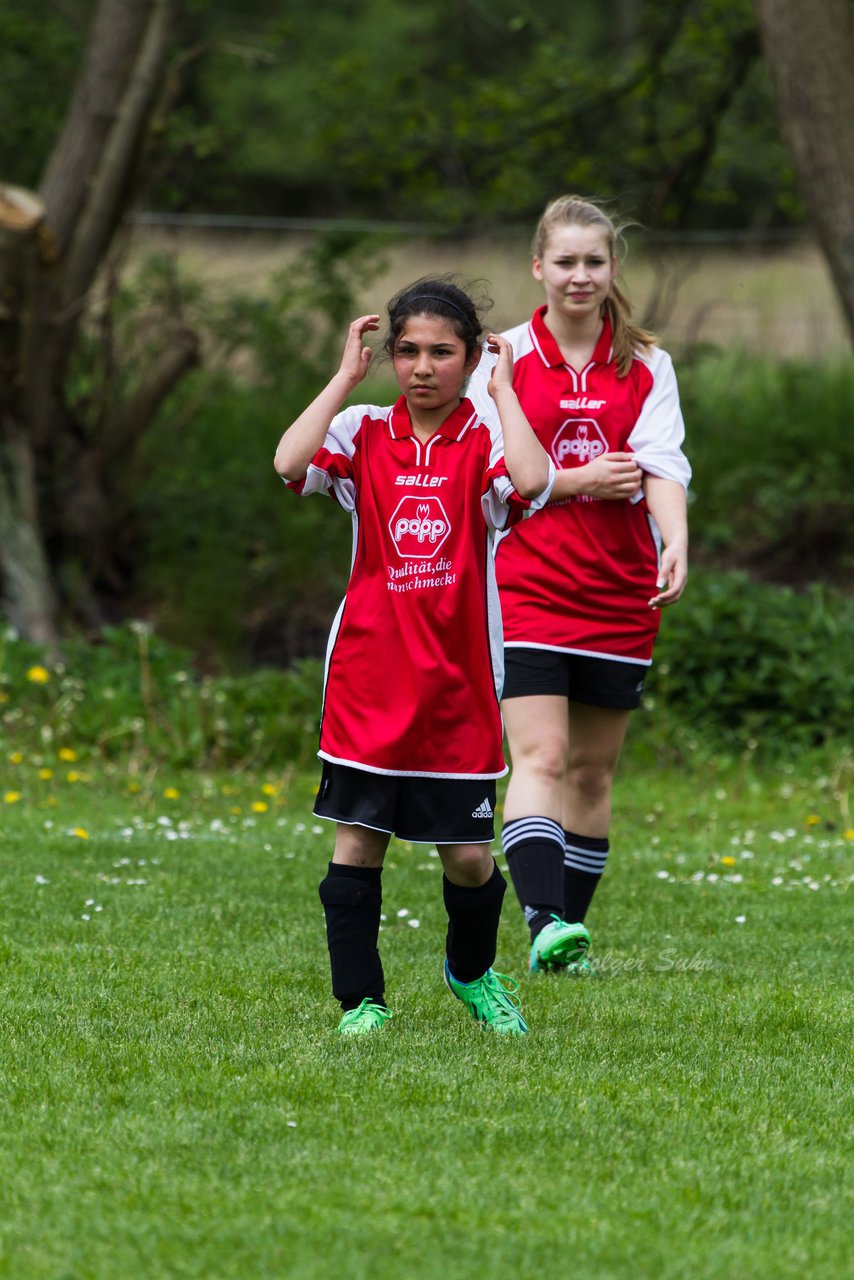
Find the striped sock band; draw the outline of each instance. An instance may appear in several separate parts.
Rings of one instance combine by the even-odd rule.
[[[564,831],[558,822],[545,817],[532,816],[516,819],[505,823],[502,830],[502,846],[506,857],[523,841],[549,842],[556,843],[563,852],[565,846]]]
[[[609,838],[601,838],[580,836],[572,832],[563,830],[562,835],[564,842],[564,866],[578,871],[599,875],[603,874],[609,851]]]
[[[583,922],[604,870],[609,852],[609,838],[586,837],[564,830],[564,918],[571,923]]]
[[[564,895],[562,862],[564,849],[563,830],[558,822],[543,816],[530,816],[506,822],[502,831],[502,843],[512,881],[527,921],[533,939],[551,919],[552,915],[562,916]]]

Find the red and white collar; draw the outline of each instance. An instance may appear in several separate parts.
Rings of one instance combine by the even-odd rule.
[[[436,430],[432,439],[439,435],[458,442],[478,418],[472,402],[464,398]],[[411,419],[405,397],[402,395],[393,406],[388,420],[390,433],[393,440],[414,436]]]
[[[557,341],[545,321],[545,313],[548,308],[544,305],[535,312],[530,323],[530,331],[533,344],[544,364],[550,367],[565,367],[566,362],[559,348]],[[592,364],[608,364],[612,357],[612,331],[610,319],[606,312],[602,329],[591,358],[586,367],[588,370]]]

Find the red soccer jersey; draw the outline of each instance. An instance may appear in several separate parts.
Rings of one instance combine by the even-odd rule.
[[[583,495],[554,502],[498,540],[496,555],[506,645],[545,648],[649,664],[661,614],[647,603],[655,593],[660,551],[657,532],[644,500],[607,501]],[[612,358],[610,325],[607,320],[589,365],[579,372],[567,365],[543,319],[544,307],[530,321],[503,334],[514,348],[514,387],[531,425],[558,469],[579,467],[605,452],[633,452],[643,470],[687,485],[691,472],[681,448],[684,430],[675,377],[669,356],[657,347],[636,356],[626,377],[619,378]],[[491,362],[486,355],[471,379],[468,394],[483,417],[493,414],[486,392]]]
[[[503,644],[492,544],[495,530],[507,528],[545,500],[551,486],[533,503],[518,497],[506,470],[500,430],[483,422],[465,399],[425,445],[414,436],[404,397],[392,407],[352,406],[337,415],[303,482],[289,486],[302,493],[329,492],[353,517],[353,559],[347,592],[335,618],[328,642],[319,756],[330,761],[383,774],[456,778],[494,778],[506,773],[498,699],[503,681]]]

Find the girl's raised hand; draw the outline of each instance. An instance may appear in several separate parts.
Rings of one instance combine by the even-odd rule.
[[[366,333],[378,330],[380,318],[377,314],[361,316],[352,322],[349,327],[339,371],[347,376],[355,387],[366,375],[373,356],[372,349],[362,344]]]
[[[508,389],[512,390],[513,356],[512,347],[506,339],[496,334],[488,334],[486,345],[488,351],[498,355],[498,359],[493,367],[487,389],[490,395],[494,398],[499,391]]]

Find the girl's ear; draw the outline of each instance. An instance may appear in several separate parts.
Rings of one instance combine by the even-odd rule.
[[[541,282],[543,279],[543,272],[541,260],[536,256],[534,256],[532,262],[532,274],[534,279]]]
[[[471,375],[480,362],[483,352],[482,346],[477,346],[465,363],[464,368],[464,374],[466,378]]]

